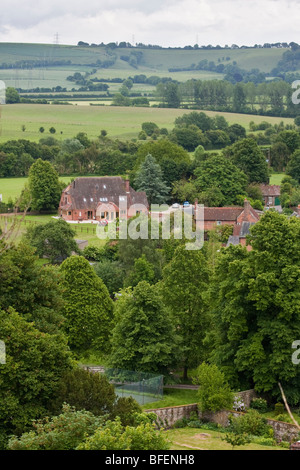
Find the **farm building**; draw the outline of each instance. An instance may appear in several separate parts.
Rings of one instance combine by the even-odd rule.
[[[81,177],[77,178],[64,189],[62,193],[59,208],[59,214],[65,221],[100,221],[104,220],[108,222],[115,220],[117,218],[128,218],[142,212],[147,213],[149,206],[145,192],[137,192],[130,187],[129,180],[125,180],[120,177]]]

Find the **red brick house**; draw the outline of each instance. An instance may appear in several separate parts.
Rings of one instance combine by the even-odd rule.
[[[260,189],[261,189],[265,207],[266,206],[271,207],[281,204],[280,203],[279,199],[280,195],[280,185],[274,185],[260,184]]]
[[[250,204],[249,201],[245,200],[244,207],[237,206],[217,207],[204,207],[204,232],[215,228],[221,225],[228,225],[239,226],[244,219],[250,222],[257,222],[259,219],[259,212],[253,209]],[[195,204],[195,212],[197,212],[197,201]]]
[[[260,211],[254,210],[246,198],[244,202],[244,207],[235,206],[227,207],[204,207],[204,232],[208,231],[222,225],[233,225],[233,235],[229,237],[228,244],[239,244],[246,245],[246,237],[249,233],[250,227],[258,221],[260,217]],[[201,224],[200,211],[197,215],[197,200],[195,206],[195,213],[196,221],[199,220]]]
[[[236,223],[234,227],[232,236],[229,237],[227,244],[228,247],[231,244],[235,245],[240,244],[246,247],[246,238],[248,234],[249,236],[251,226],[258,222],[260,217],[260,212],[253,209],[248,201],[245,199],[243,212],[238,216]],[[252,249],[250,245],[247,246],[248,252]]]
[[[145,192],[136,192],[129,184],[129,180],[125,180],[120,177],[81,177],[77,178],[64,189],[62,193],[59,208],[59,214],[65,221],[99,221],[103,220],[112,221],[119,217],[126,218],[134,216],[138,213],[143,212],[147,213],[149,208],[147,197]]]

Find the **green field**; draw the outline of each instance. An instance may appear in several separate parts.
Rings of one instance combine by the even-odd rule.
[[[73,137],[79,132],[86,132],[91,139],[96,139],[100,134],[101,129],[105,129],[110,137],[124,139],[137,138],[143,122],[151,121],[156,123],[160,128],[164,127],[170,130],[174,127],[174,122],[177,117],[189,112],[188,110],[168,108],[154,108],[100,106],[54,105],[22,104],[2,105],[0,126],[1,130],[0,141],[5,141],[13,139],[25,139],[35,141],[50,135],[49,128],[53,126],[56,130],[55,137],[60,140]],[[249,129],[249,122],[259,123],[264,120],[274,124],[282,121],[288,124],[294,123],[292,118],[282,118],[230,113],[222,113],[211,111],[204,111],[208,116],[223,115],[230,124],[238,123]],[[46,129],[43,135],[38,130],[42,126]],[[26,128],[24,133],[21,129],[24,124]]]
[[[49,222],[50,220],[54,220],[52,216],[57,216],[57,214],[51,214],[47,215],[28,215],[23,219],[19,216],[17,216],[20,221],[17,225],[12,237],[14,242],[17,243],[19,242],[29,226],[33,224],[41,224]],[[86,240],[90,244],[94,245],[100,248],[105,244],[105,240],[99,239],[96,234],[96,227],[89,223],[82,223],[80,224],[72,224],[71,227],[75,230],[75,234],[74,238],[78,240]],[[0,216],[0,228],[3,230],[9,229],[14,220],[14,215],[12,216]]]
[[[27,179],[28,178],[25,177],[21,178],[0,178],[0,194],[2,194],[3,202],[7,202],[10,198],[14,200],[20,196],[21,192],[24,187],[27,180]],[[65,182],[67,186],[72,177],[70,176],[66,176],[68,177],[60,177],[60,180]]]

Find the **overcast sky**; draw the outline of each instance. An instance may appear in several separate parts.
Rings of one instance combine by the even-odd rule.
[[[0,21],[0,42],[15,42],[54,43],[56,33],[60,44],[76,44],[79,40],[95,44],[124,41],[132,43],[157,44],[165,47],[174,46],[218,44],[222,46],[227,44],[250,45],[272,42],[300,42],[299,32],[300,18],[300,0],[125,0],[37,0],[1,0]]]

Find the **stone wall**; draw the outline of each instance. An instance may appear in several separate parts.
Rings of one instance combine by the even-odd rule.
[[[175,422],[183,418],[187,418],[194,412],[198,413],[198,404],[192,404],[188,405],[184,405],[171,407],[144,410],[148,413],[153,411],[157,416],[159,425],[165,428],[169,428],[175,424]]]
[[[267,419],[267,423],[273,428],[274,432],[274,436],[277,441],[285,440],[286,441],[290,441],[297,439],[299,434],[299,430],[295,425],[288,423],[271,419]],[[219,412],[214,413],[210,412],[199,413],[199,418],[207,421],[212,422],[219,424],[223,427],[228,426],[229,422],[229,415],[232,415],[236,417],[243,415],[244,413],[233,411],[228,410],[224,410]]]
[[[172,427],[175,423],[177,421],[183,418],[189,418],[192,412],[196,412],[199,418],[199,419],[219,424],[223,427],[227,427],[229,423],[229,415],[238,416],[244,415],[243,413],[229,410],[225,410],[213,413],[214,412],[198,412],[198,404],[192,404],[188,405],[145,410],[145,412],[154,412],[158,418],[158,424],[166,429]],[[290,442],[297,439],[299,434],[299,430],[295,425],[271,419],[267,419],[267,423],[274,429],[274,436],[277,441],[284,440]],[[247,394],[247,392],[241,392],[246,394],[246,398],[252,397],[251,393]]]
[[[235,393],[235,395],[241,397],[246,407],[249,408],[252,400],[253,398],[257,398],[257,394],[256,394],[255,390],[251,389],[251,390],[244,391]]]

